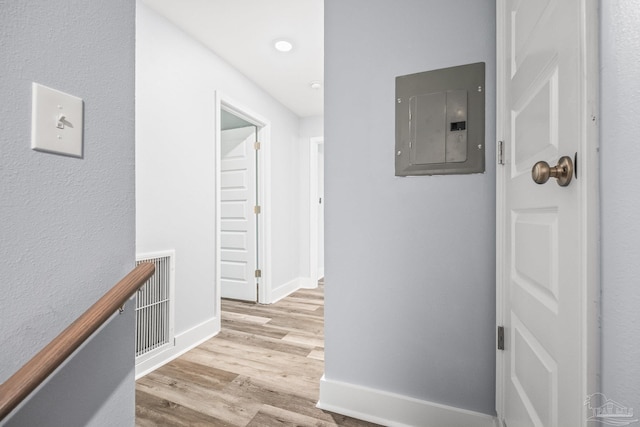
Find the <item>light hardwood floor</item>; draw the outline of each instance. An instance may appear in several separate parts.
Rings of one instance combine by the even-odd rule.
[[[314,406],[318,400],[319,382],[324,369],[324,343],[323,330],[324,298],[322,285],[316,289],[299,291],[273,305],[259,305],[227,300],[222,300],[222,330],[217,336],[137,381],[136,388],[136,425],[141,427],[150,426],[221,426],[246,427],[291,426],[376,426],[373,424],[318,409]]]

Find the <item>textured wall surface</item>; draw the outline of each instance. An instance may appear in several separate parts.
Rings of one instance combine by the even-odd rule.
[[[608,397],[629,408],[634,408],[636,415],[640,410],[640,189],[640,145],[639,141],[640,127],[640,12],[636,0],[601,1],[601,185],[602,259],[602,391]]]
[[[377,0],[325,0],[326,283],[326,378],[494,415],[495,351],[495,147],[495,6],[493,1]],[[395,108],[395,76],[476,62],[486,62],[486,174],[398,178],[394,174]],[[455,29],[445,17],[455,17]]]
[[[105,2],[73,0],[61,3],[4,1],[0,3],[0,113],[3,118],[3,130],[0,134],[0,287],[0,382],[5,380],[128,272],[134,266],[134,9],[133,2],[125,0]],[[63,369],[55,376],[44,390],[13,419],[14,425],[52,425],[130,425],[133,421],[133,315],[129,312],[116,318]],[[36,152],[30,149],[31,93],[32,81],[84,98],[84,158],[80,159]]]

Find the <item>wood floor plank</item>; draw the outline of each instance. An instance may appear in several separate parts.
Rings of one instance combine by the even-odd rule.
[[[259,317],[268,317],[271,321],[268,323],[278,322],[282,322],[286,325],[291,325],[293,319],[298,322],[305,321],[315,323],[316,326],[323,326],[323,316],[316,311],[321,307],[314,306],[313,310],[300,311],[284,310],[280,310],[276,312],[269,308],[264,306],[252,307],[254,306],[239,305],[231,306],[227,305],[222,308],[222,313],[234,313],[230,316],[238,317],[238,315],[254,316]]]
[[[136,425],[141,427],[152,426],[161,426],[184,427],[196,426],[200,427],[216,425],[225,426],[223,425],[232,426],[232,425],[202,413],[203,412],[196,411],[146,392],[140,389],[136,389]]]
[[[226,328],[248,332],[272,337],[273,338],[282,338],[287,334],[287,330],[279,330],[272,328],[265,327],[265,325],[257,325],[235,320],[231,320],[225,319],[224,314],[221,322],[222,328]]]
[[[298,343],[315,346],[316,347],[321,347],[324,345],[322,339],[311,336],[294,333],[290,333],[285,336],[282,339],[287,342]]]
[[[272,320],[268,317],[264,317],[246,314],[238,313],[231,311],[226,311],[225,314],[226,319],[230,320],[245,321],[251,323],[263,324],[267,323]]]
[[[331,423],[330,423],[290,411],[268,405],[264,405],[248,425],[248,427],[280,426],[287,427],[310,426],[319,427],[331,427],[336,425]]]
[[[137,381],[136,388],[136,426],[224,426],[229,427],[320,426],[370,427],[374,424],[315,408],[319,394],[319,383],[324,370],[324,288],[320,286],[316,289],[303,289],[271,306],[224,299],[221,305],[222,331],[215,337]]]
[[[227,358],[224,354],[214,353],[198,348],[197,348],[180,357],[197,362],[205,358],[208,360],[215,359],[215,364],[224,370],[237,373],[243,375],[254,377],[272,383],[286,383],[294,389],[298,388],[303,390],[311,387],[315,387],[321,375],[317,375],[317,379],[309,376],[298,376],[290,375],[285,371],[274,369],[268,365],[256,363],[252,361],[238,358]]]
[[[239,395],[260,396],[261,403],[287,411],[303,415],[312,419],[329,423],[331,425],[343,425],[335,423],[337,419],[343,422],[349,417],[340,416],[336,414],[321,410],[316,407],[317,398],[317,394],[312,398],[307,398],[280,391],[258,383],[253,378],[239,377],[233,382],[231,390]],[[370,426],[375,425],[357,419],[355,425]],[[272,424],[266,423],[262,425],[270,425]]]
[[[314,315],[315,312],[321,304],[314,303],[310,304],[295,303],[297,304],[288,303],[284,300],[278,301],[278,310],[274,312],[272,309],[271,305],[251,304],[235,301],[224,301],[221,306],[222,311],[231,311],[243,313],[255,313],[255,315],[269,317],[273,315],[285,315],[289,314],[302,316],[307,315]]]
[[[297,427],[301,426],[328,427],[338,426],[349,427],[374,427],[378,425],[336,414],[332,414],[326,413],[321,419],[269,405],[264,405],[248,425],[248,427],[269,427],[276,426]]]
[[[163,376],[154,372],[138,380],[139,389],[158,397],[201,413],[233,426],[244,426],[255,416],[261,405],[257,403],[238,398],[222,390],[208,389],[173,378]]]
[[[276,327],[303,334],[311,335],[317,337],[323,337],[324,329],[323,321],[320,319],[306,319],[287,317],[274,317],[269,323],[268,327],[272,328]]]
[[[237,377],[238,373],[233,373],[183,359],[178,358],[159,368],[156,372],[160,373],[167,377],[178,377],[188,382],[215,389],[222,389]]]
[[[233,340],[237,342],[243,342],[248,345],[275,350],[281,352],[291,354],[295,354],[303,356],[307,356],[315,347],[293,343],[288,343],[284,342],[280,339],[276,339],[269,337],[261,336],[241,331],[227,329],[220,332],[216,337],[216,339],[226,339]]]
[[[312,350],[307,357],[310,358],[322,361],[324,361],[324,350],[322,349],[317,348],[313,350]]]
[[[317,308],[317,304],[309,303],[305,302],[301,303],[297,302],[294,302],[289,299],[284,299],[278,302],[280,309],[284,311],[296,311],[309,312],[313,311]]]
[[[323,365],[321,361],[307,359],[303,362],[298,360],[294,361],[257,355],[252,355],[246,352],[241,360],[237,360],[231,363],[225,361],[224,366],[228,369],[243,375],[254,375],[262,377],[275,378],[291,378],[289,382],[302,384],[315,383],[318,375],[322,375],[323,369]],[[225,358],[235,358],[238,354],[236,350],[223,348],[216,350],[206,349],[212,352],[221,360]],[[295,357],[302,358],[300,355]]]
[[[254,361],[254,362],[267,364],[275,367],[279,370],[286,370],[291,367],[296,367],[296,365],[313,365],[303,360],[309,354],[303,355],[291,354],[268,348],[252,346],[245,343],[231,340],[221,339],[216,340],[211,340],[202,344],[200,348],[217,353],[221,353],[233,357],[237,356],[241,354],[243,359]],[[323,364],[319,363],[318,367],[321,371],[323,368]],[[295,373],[298,371],[289,371]]]
[[[318,294],[315,289],[311,290],[299,289],[293,296],[293,294],[287,297],[288,301],[305,303],[308,304],[313,303],[317,305],[324,305],[324,297],[322,294]]]
[[[258,326],[258,325],[241,324],[235,321],[234,324],[228,326],[235,330],[241,330],[248,331],[255,334],[258,327],[262,335],[269,336],[273,338],[280,339],[292,334],[302,338],[303,337],[307,337],[314,347],[319,345],[316,343],[324,343],[324,337],[321,332],[320,332],[315,329],[306,331],[301,329],[296,329],[291,327],[268,324]],[[222,323],[223,327],[227,324],[223,319]],[[299,340],[294,342],[304,343],[305,341]]]

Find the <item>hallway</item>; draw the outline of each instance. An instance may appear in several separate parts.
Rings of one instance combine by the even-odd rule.
[[[324,343],[323,339],[324,291],[322,284],[316,289],[300,290],[273,305],[259,305],[229,300],[222,300],[222,331],[215,337],[166,365],[138,380],[136,386],[136,426],[232,426],[236,427],[293,426],[375,426],[373,424],[318,409],[314,406],[318,400],[319,384],[324,368]]]

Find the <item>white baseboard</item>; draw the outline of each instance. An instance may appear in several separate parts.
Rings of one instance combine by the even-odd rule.
[[[312,280],[311,278],[307,277],[302,277],[298,279],[302,282],[301,283],[300,288],[305,289],[314,289],[318,287],[318,281],[316,280]]]
[[[495,417],[489,415],[416,399],[400,395],[342,382],[329,380],[323,376],[320,385],[320,397],[317,407],[321,409],[383,425],[391,427],[407,427],[411,426],[434,427],[495,427]]]
[[[274,303],[284,298],[299,289],[301,289],[306,282],[307,279],[302,277],[298,277],[276,288],[271,290],[271,294],[269,299],[270,303]]]
[[[140,363],[135,366],[135,376],[136,380],[155,370],[178,357],[216,335],[220,332],[220,318],[217,316],[191,328],[188,330],[175,336],[174,345],[168,347],[163,351],[152,357]]]

